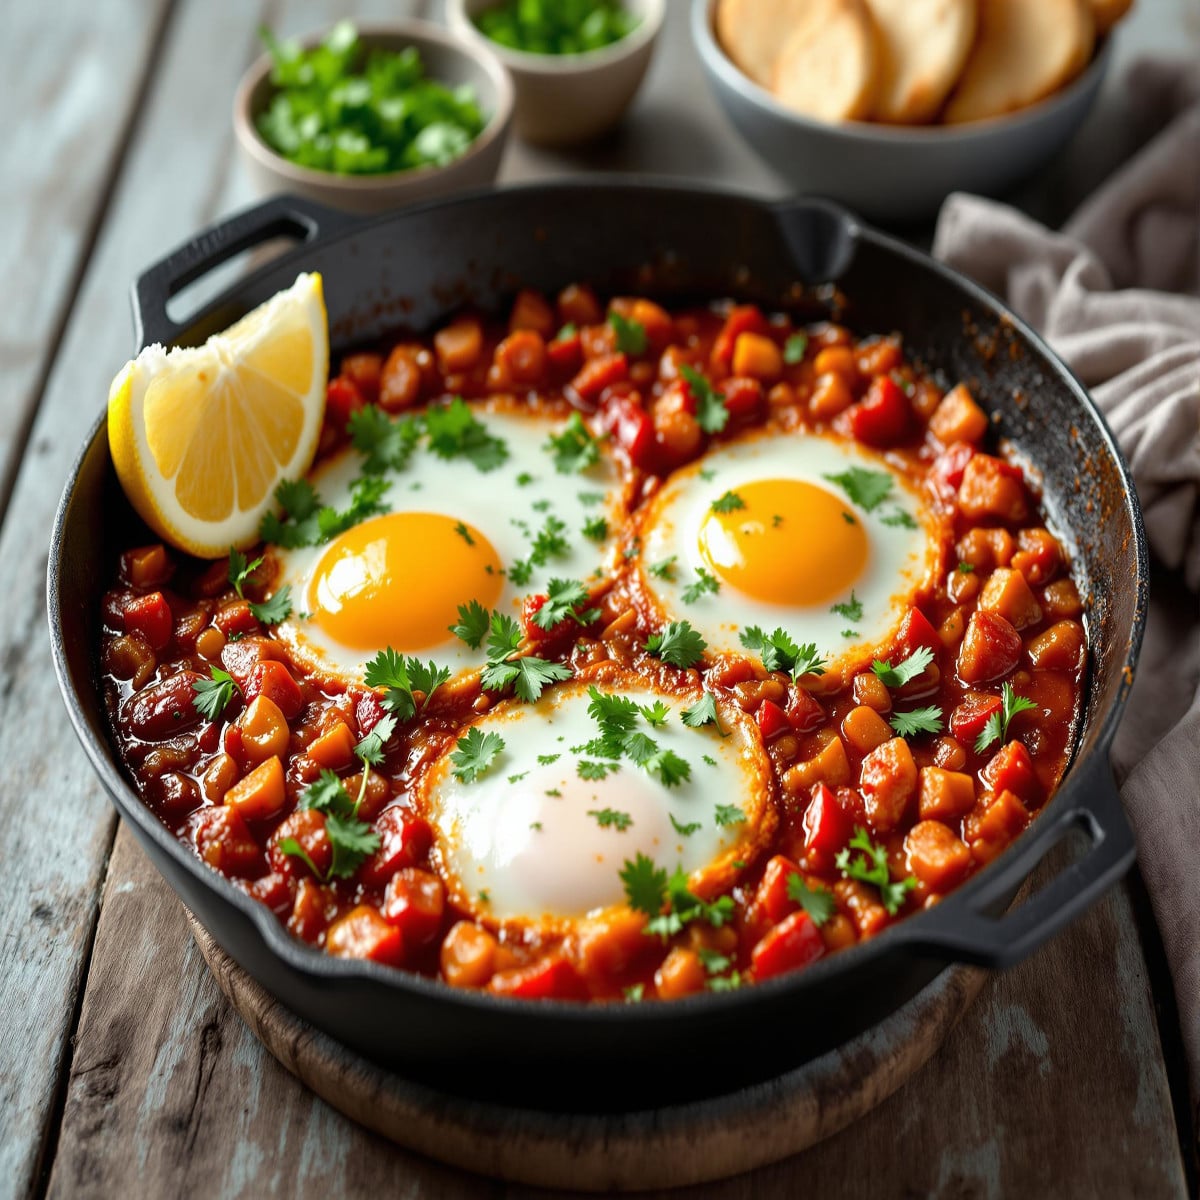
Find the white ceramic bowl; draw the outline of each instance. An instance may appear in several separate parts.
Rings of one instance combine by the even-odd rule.
[[[753,149],[799,191],[832,198],[877,221],[907,221],[931,218],[951,191],[963,190],[992,195],[1004,192],[1043,166],[1074,133],[1095,101],[1111,56],[1111,36],[1100,45],[1092,62],[1076,80],[1047,99],[1009,116],[964,125],[903,127],[859,122],[832,124],[810,119],[783,106],[771,93],[752,81],[727,57],[714,32],[713,19],[716,0],[692,0],[691,30],[706,76],[722,107]]]
[[[639,88],[649,64],[664,19],[666,0],[623,0],[626,7],[640,23],[627,36],[604,48],[574,55],[537,54],[513,50],[492,41],[478,29],[472,18],[483,10],[496,4],[497,0],[445,0],[446,16],[450,28],[465,40],[493,52],[511,73],[516,95],[515,125],[519,136],[530,142],[552,147],[588,142],[609,130],[620,119]]]
[[[400,20],[358,26],[359,37],[366,46],[398,51],[412,45],[419,51],[428,77],[451,88],[470,83],[487,124],[463,154],[446,165],[423,167],[377,175],[341,175],[294,164],[273,150],[258,133],[254,120],[266,107],[274,90],[270,80],[271,60],[265,54],[249,68],[238,87],[233,106],[234,129],[243,165],[256,191],[263,196],[286,192],[301,195],[325,205],[356,213],[378,213],[406,204],[490,184],[495,180],[512,121],[514,93],[508,75],[495,56],[482,47],[455,37],[439,26],[416,20]],[[315,46],[326,36],[324,32],[299,40],[307,47]]]

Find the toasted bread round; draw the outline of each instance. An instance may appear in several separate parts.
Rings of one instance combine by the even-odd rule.
[[[715,23],[718,39],[725,51],[741,71],[763,87],[770,88],[781,45],[811,5],[812,0],[718,0]]]
[[[962,74],[974,44],[977,28],[978,0],[866,0],[879,32],[880,75],[873,113],[874,119],[892,123],[921,123],[933,119]]]
[[[1132,6],[1133,0],[1089,0],[1089,4],[1095,23],[1097,36],[1104,35],[1120,20],[1126,15]]]
[[[981,0],[979,38],[944,112],[947,123],[961,123],[994,117],[1019,110],[1051,94],[1080,72],[1089,59],[1094,42],[1094,22],[1087,0]]]
[[[783,104],[805,115],[832,122],[867,118],[871,112],[878,80],[878,34],[864,0],[808,0],[802,19],[795,22],[787,33],[774,68],[772,90]]]

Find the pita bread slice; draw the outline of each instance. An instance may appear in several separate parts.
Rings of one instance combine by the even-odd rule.
[[[878,34],[864,0],[809,0],[803,18],[795,23],[788,32],[775,65],[772,89],[781,103],[805,115],[830,122],[865,119],[870,115],[878,80]]]
[[[879,83],[872,116],[877,120],[893,123],[922,123],[933,119],[962,74],[976,39],[978,0],[867,0],[878,30],[881,55]]]
[[[720,0],[717,6],[715,24],[719,42],[740,70],[761,86],[770,89],[774,69],[783,41],[812,5],[812,0]]]
[[[1023,108],[1055,92],[1077,74],[1088,61],[1094,41],[1094,23],[1087,0],[982,0],[978,41],[943,116],[949,124],[997,117]]]

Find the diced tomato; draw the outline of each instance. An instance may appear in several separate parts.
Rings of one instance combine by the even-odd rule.
[[[278,916],[283,916],[291,910],[293,902],[292,889],[288,879],[278,873],[272,872],[250,884],[248,889],[251,895],[267,906]]]
[[[845,847],[851,835],[851,823],[832,790],[822,782],[813,786],[811,799],[803,819],[806,848],[831,855]]]
[[[276,643],[263,638],[249,637],[229,642],[222,648],[220,657],[223,668],[232,676],[239,688],[244,690],[248,683],[250,675],[256,665],[273,657],[279,651]]]
[[[384,810],[375,822],[375,828],[381,839],[380,849],[364,862],[360,870],[360,878],[366,886],[379,886],[385,883],[402,868],[414,866],[424,858],[432,842],[432,831],[427,821],[406,807],[398,805]]]
[[[301,689],[287,667],[283,663],[273,660],[264,660],[252,668],[243,690],[247,704],[261,694],[276,704],[287,720],[292,721],[305,705]]]
[[[1020,660],[1023,644],[1019,632],[1002,616],[978,609],[971,616],[958,654],[957,667],[959,677],[966,683],[977,683],[1002,678],[1014,670]]]
[[[582,359],[582,349],[580,336],[577,331],[564,337],[558,337],[547,343],[546,348],[547,359],[554,368],[561,372],[576,371]]]
[[[569,385],[581,402],[593,406],[597,404],[601,393],[610,385],[628,378],[628,361],[624,353],[617,352],[592,359],[586,363],[571,381]]]
[[[354,384],[365,403],[375,403],[379,397],[384,360],[382,354],[367,352],[346,355],[341,361],[340,375]]]
[[[775,855],[768,861],[755,894],[754,905],[772,924],[776,924],[799,906],[788,896],[788,882],[791,876],[801,874],[798,865],[784,855]]]
[[[280,875],[294,879],[310,874],[310,869],[301,857],[284,853],[280,844],[287,839],[291,839],[298,843],[322,877],[327,875],[332,859],[332,846],[326,830],[325,814],[313,809],[297,809],[283,820],[270,838],[268,856],[272,870]]]
[[[261,875],[264,869],[264,857],[261,849],[250,833],[245,821],[236,810],[223,806],[200,809],[189,818],[188,825],[192,841],[201,859],[221,873],[231,877],[252,878]]]
[[[331,925],[326,935],[326,950],[336,956],[364,959],[400,966],[404,956],[404,946],[401,930],[385,921],[377,909],[367,905],[359,905]]]
[[[762,383],[757,379],[746,377],[733,377],[721,382],[720,389],[729,417],[729,425],[751,423],[761,419],[765,411],[765,395]]]
[[[258,633],[260,628],[259,622],[254,616],[247,601],[239,599],[225,606],[216,612],[213,619],[215,624],[227,638],[236,638]]]
[[[813,732],[825,722],[826,716],[824,709],[804,687],[796,685],[789,689],[785,712],[791,727],[799,733]]]
[[[547,594],[526,596],[522,602],[522,624],[526,635],[530,641],[542,645],[568,636],[581,627],[569,617],[564,618],[549,629],[543,629],[533,618],[540,611],[548,600]]]
[[[930,477],[944,497],[948,499],[955,495],[962,481],[963,473],[967,464],[976,453],[976,448],[967,442],[957,442],[950,445],[933,463]]]
[[[730,312],[714,343],[711,355],[712,362],[721,367],[723,373],[728,371],[731,365],[737,339],[740,334],[748,332],[766,335],[769,331],[770,327],[761,311],[754,305],[735,306]]]
[[[651,417],[634,397],[620,396],[606,404],[601,421],[604,430],[612,433],[615,440],[626,452],[634,466],[649,471],[654,468],[655,428]]]
[[[901,388],[887,375],[874,377],[864,399],[847,410],[846,419],[855,438],[868,445],[883,447],[894,445],[906,438],[911,431],[912,421],[911,405]]]
[[[329,381],[326,393],[326,418],[333,427],[343,432],[351,414],[363,407],[364,399],[357,385],[350,379],[340,374]]]
[[[944,647],[938,632],[919,609],[910,606],[907,611],[898,630],[893,644],[891,661],[894,666],[910,656],[919,648],[924,647],[932,650],[935,654]]]
[[[164,649],[170,642],[173,629],[173,621],[170,608],[162,592],[156,591],[143,596],[132,598],[124,606],[124,623],[126,631],[141,633],[155,651]]]
[[[980,453],[972,457],[964,469],[957,496],[959,511],[972,522],[992,518],[1013,523],[1023,522],[1028,516],[1027,495],[1021,472],[1017,467],[998,458]]]
[[[302,940],[315,944],[327,927],[332,906],[329,890],[307,876],[299,880],[288,924],[289,931]]]
[[[953,711],[950,718],[950,726],[952,734],[959,742],[972,745],[979,735],[990,718],[1001,711],[1002,705],[1000,697],[986,693],[970,691],[965,694],[963,698]]]
[[[384,918],[401,929],[406,945],[415,946],[427,944],[439,932],[445,908],[445,891],[441,879],[429,872],[413,867],[400,869],[389,881],[382,909]]]
[[[355,707],[355,715],[360,735],[365,737],[384,716],[386,712],[379,694],[374,691],[365,691],[357,695]]]
[[[822,957],[825,952],[824,940],[808,913],[800,910],[792,913],[760,940],[751,953],[751,966],[755,979],[762,980],[805,967]]]
[[[534,331],[543,338],[549,338],[553,332],[555,320],[554,312],[547,300],[538,292],[528,289],[524,289],[516,295],[508,324],[510,333],[520,331]]]
[[[1026,802],[1034,800],[1040,795],[1041,789],[1029,752],[1021,742],[1013,740],[1000,749],[980,773],[983,779],[995,793],[1010,792]]]
[[[586,999],[587,990],[583,980],[570,962],[560,956],[548,956],[529,966],[502,971],[493,976],[488,986],[490,992],[519,999]]]
[[[125,551],[121,556],[120,565],[121,577],[137,588],[157,587],[164,583],[172,574],[174,565],[161,542]]]
[[[791,731],[792,727],[787,715],[782,708],[771,700],[764,699],[760,703],[755,714],[757,723],[764,740],[769,741],[785,733]]]

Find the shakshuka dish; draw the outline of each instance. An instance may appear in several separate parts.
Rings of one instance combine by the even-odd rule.
[[[1032,480],[989,439],[990,416],[963,382],[947,390],[907,358],[900,340],[726,302],[671,311],[646,298],[601,298],[584,285],[552,297],[523,291],[503,321],[462,313],[433,334],[343,356],[329,384],[314,467],[278,486],[257,546],[208,563],[152,543],[125,550],[103,603],[102,678],[116,743],[144,802],[200,859],[271,910],[295,937],[321,949],[508,997],[639,1002],[742,987],[808,966],[936,903],[1002,852],[1035,816],[1062,778],[1078,719],[1087,652],[1081,602],[1062,543],[1046,527]]]

